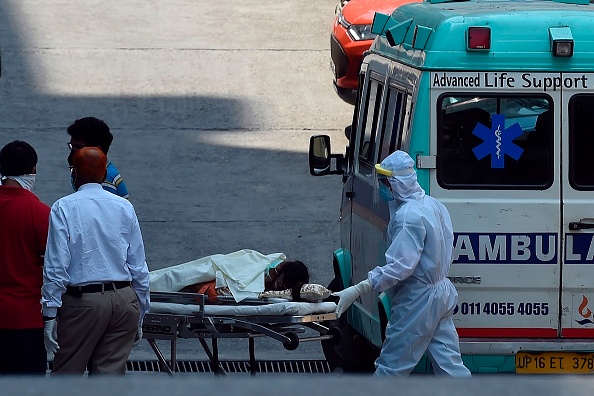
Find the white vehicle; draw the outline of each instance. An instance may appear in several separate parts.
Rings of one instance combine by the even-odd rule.
[[[312,175],[343,174],[344,185],[341,208],[341,248],[334,253],[335,278],[330,287],[339,290],[363,280],[371,268],[385,263],[387,204],[379,199],[373,166],[397,148],[408,152],[416,161],[419,182],[426,192],[448,206],[455,230],[454,260],[449,276],[459,291],[459,302],[454,316],[465,365],[474,372],[575,373],[594,372],[594,132],[594,4],[580,0],[563,2],[542,0],[481,0],[459,1],[433,0],[401,6],[390,15],[376,14],[372,32],[379,34],[363,62],[352,128],[347,128],[349,143],[345,155],[331,154],[329,136],[313,136],[310,143],[310,171]],[[339,345],[322,344],[329,363],[349,370],[369,369],[379,351],[390,310],[388,297],[369,293],[356,302],[340,320],[343,337]],[[430,371],[429,363],[424,359],[415,371]]]

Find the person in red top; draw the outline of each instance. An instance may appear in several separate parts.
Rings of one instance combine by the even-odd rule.
[[[46,375],[47,355],[44,343],[44,326],[41,309],[41,289],[43,281],[43,259],[47,238],[50,208],[39,200],[31,191],[35,182],[36,166],[38,158],[36,152],[32,146],[25,142],[17,140],[7,144],[0,152],[0,347],[0,375],[33,374]]]

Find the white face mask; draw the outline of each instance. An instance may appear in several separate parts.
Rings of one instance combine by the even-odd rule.
[[[32,191],[35,184],[36,174],[25,174],[27,175],[15,176],[6,176],[3,178],[8,179],[15,181],[21,185],[21,187],[29,191]]]

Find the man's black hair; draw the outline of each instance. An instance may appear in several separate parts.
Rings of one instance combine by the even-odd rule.
[[[33,169],[37,165],[38,157],[36,151],[31,145],[23,141],[16,140],[4,146],[0,152],[0,173],[4,176],[20,176],[32,173]]]
[[[100,147],[103,152],[107,155],[108,151],[113,140],[113,136],[107,124],[102,120],[92,117],[85,117],[76,120],[74,123],[67,128],[67,132],[70,136],[84,141],[86,146]]]

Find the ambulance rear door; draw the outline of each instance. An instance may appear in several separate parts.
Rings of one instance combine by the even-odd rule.
[[[432,133],[431,154],[436,158],[436,169],[431,171],[430,193],[446,205],[451,213],[455,234],[454,262],[449,275],[459,293],[459,302],[454,317],[460,337],[497,338],[556,338],[559,334],[561,269],[560,250],[561,207],[560,202],[561,189],[560,164],[561,147],[560,128],[560,91],[548,85],[560,73],[482,72],[440,72],[431,72]]]
[[[561,323],[561,336],[571,338],[594,338],[594,246],[593,242],[594,228],[594,73],[564,73],[562,77],[563,93],[562,149],[563,197],[563,216],[562,229],[564,245],[564,258],[561,299],[562,310]]]

